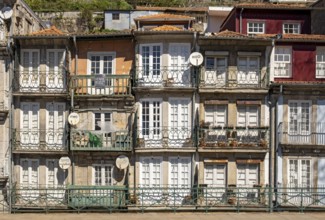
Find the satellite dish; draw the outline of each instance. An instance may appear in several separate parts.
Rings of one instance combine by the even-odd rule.
[[[59,160],[59,164],[60,168],[64,170],[68,169],[71,165],[71,161],[69,157],[63,156],[65,157],[61,157]]]
[[[74,126],[78,124],[80,119],[79,114],[75,112],[73,112],[69,114],[68,119],[69,124]]]
[[[3,20],[7,20],[11,18],[13,14],[13,11],[11,7],[5,6],[7,7],[3,7],[1,10],[0,16]]]
[[[190,63],[194,66],[198,66],[202,64],[203,62],[203,55],[201,53],[197,52],[193,52],[192,54],[191,52],[189,59]]]
[[[116,160],[116,165],[119,169],[123,169],[127,168],[129,164],[129,160],[127,156],[123,155],[121,155],[117,157]]]

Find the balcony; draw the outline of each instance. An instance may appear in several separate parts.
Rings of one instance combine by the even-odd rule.
[[[171,88],[192,88],[196,85],[194,83],[193,74],[191,68],[187,66],[185,67],[179,67],[165,66],[158,69],[151,67],[146,68],[138,67],[136,71],[135,87],[147,87],[162,88],[166,87]]]
[[[267,127],[210,127],[202,128],[202,126],[199,130],[199,148],[204,149],[225,149],[230,148],[241,149],[245,149],[266,150],[268,147],[268,132],[269,132]]]
[[[68,142],[65,130],[44,130],[22,129],[18,130],[14,129],[13,134],[13,141],[14,151],[25,152],[29,152],[52,151],[56,152],[61,151],[67,151]]]
[[[187,127],[160,127],[154,128],[150,127],[148,128],[139,128],[137,134],[137,145],[136,147],[141,149],[148,148],[152,149],[153,148],[178,148],[176,149],[185,148],[194,148],[196,147],[194,139],[194,129]]]
[[[106,75],[100,74],[102,75],[77,75],[71,76],[70,81],[70,87],[73,91],[75,96],[92,96],[90,97],[99,96],[108,96],[112,97],[125,96],[131,96],[131,92],[130,75]]]
[[[325,144],[325,123],[318,123],[312,122],[314,123],[308,122],[310,123],[295,122],[289,123],[291,122],[284,122],[280,124],[278,128],[279,140],[279,142],[283,145],[299,145],[304,146],[317,145],[324,146]]]
[[[201,72],[200,83],[200,88],[208,89],[229,88],[265,88],[265,79],[261,77],[261,72],[255,69],[251,69],[237,70],[235,73],[235,78],[230,76],[230,71],[226,68],[218,68],[214,69],[205,69]]]
[[[113,132],[98,131],[82,130],[76,130],[71,132],[71,145],[70,150],[75,151],[132,151],[132,137],[130,132],[126,130]]]
[[[14,92],[19,93],[42,93],[40,94],[53,93],[57,94],[60,93],[67,93],[67,73],[65,72],[51,71],[53,72],[29,71],[25,71],[15,70],[15,76],[13,82],[13,86]]]

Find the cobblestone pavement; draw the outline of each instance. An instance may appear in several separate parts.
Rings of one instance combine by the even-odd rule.
[[[165,213],[153,212],[151,213],[115,213],[111,214],[107,213],[83,213],[79,214],[73,213],[56,213],[46,214],[42,213],[38,214],[0,214],[0,220],[67,220],[283,220],[325,220],[325,213],[290,213],[286,212],[278,213],[243,213],[245,212],[237,213],[223,213],[219,212],[211,213]]]

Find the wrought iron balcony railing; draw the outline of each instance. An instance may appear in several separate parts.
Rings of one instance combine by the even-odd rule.
[[[278,130],[279,136],[279,140],[281,144],[285,144],[306,145],[325,145],[325,123],[309,122],[298,122],[294,121],[292,122],[283,122],[279,124]]]
[[[136,147],[139,148],[191,148],[196,146],[194,138],[195,134],[193,129],[190,127],[150,127],[146,128],[138,128],[137,136],[137,140]]]
[[[130,132],[126,130],[113,132],[100,131],[80,130],[71,131],[71,145],[70,149],[74,151],[132,151],[132,136]]]
[[[261,74],[259,70],[253,69],[248,69],[238,70],[236,73],[236,78],[234,79],[228,75],[230,74],[230,73],[227,68],[220,68],[216,69],[205,69],[201,72],[200,83],[200,87],[203,88],[230,88],[234,87],[234,88],[238,87],[243,88],[260,88],[265,87],[265,82],[264,78],[261,77]]]
[[[162,66],[157,68],[151,67],[137,67],[136,72],[135,83],[134,83],[136,87],[171,87],[190,88],[195,86],[192,69],[188,66],[181,67],[179,66]]]
[[[199,128],[199,147],[202,148],[247,148],[264,149],[268,149],[268,128],[262,127],[210,127],[206,128]]]
[[[107,75],[101,74],[99,75],[77,75],[71,76],[70,81],[70,88],[73,89],[74,95],[79,96],[127,96],[131,95],[131,90],[130,75]]]
[[[38,71],[27,71],[15,70],[15,76],[13,82],[13,88],[15,92],[26,93],[67,93],[67,73],[64,71],[44,71],[46,72]]]
[[[47,130],[22,129],[19,130],[13,129],[13,138],[14,150],[19,151],[26,151],[30,152],[35,151],[39,152],[40,151],[67,151],[68,141],[66,134],[66,131],[62,129],[54,130],[49,129]]]

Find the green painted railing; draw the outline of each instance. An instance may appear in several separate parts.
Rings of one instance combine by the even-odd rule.
[[[130,188],[122,186],[73,186],[50,188],[43,187],[33,188],[29,185],[28,187],[15,187],[8,191],[11,198],[11,206],[12,212],[18,212],[28,209],[44,211],[58,210],[79,211],[99,210],[114,211],[132,211],[167,210],[171,211],[186,210],[211,211],[215,210],[226,211],[262,211],[267,212],[288,210],[301,212],[308,211],[325,211],[325,187],[313,188],[293,188],[285,187],[273,188],[256,186],[248,187],[216,187],[204,185],[197,187],[173,187],[169,186],[157,187],[140,187]]]
[[[102,131],[82,130],[75,130],[71,132],[71,145],[70,150],[77,151],[132,151],[132,136],[130,132],[126,130],[113,132]]]

